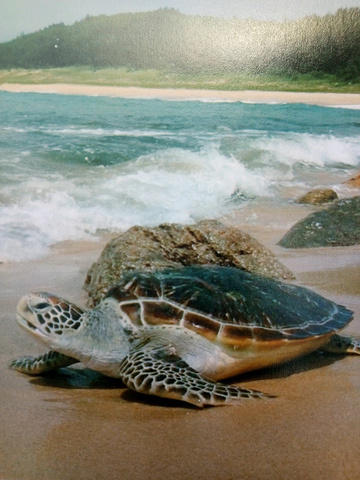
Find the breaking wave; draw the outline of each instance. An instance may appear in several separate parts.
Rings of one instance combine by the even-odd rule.
[[[69,99],[65,96],[51,100],[51,94],[21,103],[21,97],[11,97],[11,107],[6,110],[7,117],[1,125],[3,146],[0,156],[0,262],[17,261],[39,257],[47,253],[51,245],[61,241],[93,238],[101,231],[123,230],[133,225],[154,225],[164,222],[190,223],[200,219],[217,217],[252,200],[265,197],[282,198],[287,187],[310,188],[319,184],[319,174],[330,174],[334,182],[360,166],[359,111],[341,110],[343,117],[340,122],[335,110],[304,106],[265,106],[190,102],[127,101],[103,99]],[[58,102],[56,119],[48,115],[49,102]],[[324,110],[334,115],[331,121]],[[289,129],[289,117],[293,123]]]

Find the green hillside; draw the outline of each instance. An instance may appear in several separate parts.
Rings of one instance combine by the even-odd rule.
[[[129,70],[144,70],[153,69],[176,74],[260,74],[285,75],[308,74],[314,75],[329,74],[350,82],[358,83],[360,75],[360,8],[339,9],[336,14],[322,17],[312,16],[300,20],[283,23],[233,19],[229,20],[210,17],[184,15],[172,8],[142,13],[130,13],[107,16],[89,17],[70,26],[58,24],[32,34],[22,36],[10,42],[0,44],[0,69],[19,68],[36,69],[68,67],[115,68],[123,67]]]

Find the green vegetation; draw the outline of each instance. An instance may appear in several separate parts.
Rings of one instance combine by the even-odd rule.
[[[87,67],[65,67],[33,70],[29,69],[22,69],[0,70],[0,83],[33,84],[71,84],[94,85],[153,88],[177,88],[223,90],[256,90],[279,91],[322,92],[355,93],[360,93],[360,84],[349,82],[328,74],[315,75],[303,74],[284,75],[256,74],[230,74],[226,75],[216,74],[187,74],[167,73],[159,70],[138,70],[134,71],[124,68],[91,69]]]
[[[225,89],[229,90],[248,89],[327,91],[358,91],[360,82],[360,8],[339,9],[336,14],[319,17],[314,15],[300,20],[283,23],[233,19],[229,20],[217,18],[185,15],[173,9],[165,9],[142,13],[131,13],[108,16],[89,17],[70,26],[59,24],[0,45],[0,69],[11,69],[0,73],[2,82],[14,82],[15,77],[19,83],[77,83],[111,85],[134,85],[146,87],[176,87]],[[18,69],[30,69],[29,73]]]

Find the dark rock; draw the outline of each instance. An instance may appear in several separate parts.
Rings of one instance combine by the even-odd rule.
[[[286,248],[305,248],[325,246],[348,246],[360,243],[360,196],[347,199],[339,200],[324,210],[313,213],[293,226],[280,241],[279,245]]]
[[[336,192],[330,189],[316,189],[307,193],[298,199],[296,203],[306,204],[317,205],[326,203],[330,203],[339,198],[336,193]]]
[[[116,284],[121,275],[126,271],[133,270],[153,270],[190,265],[213,264],[236,267],[275,278],[294,278],[293,274],[277,260],[270,250],[266,248],[249,235],[232,226],[227,226],[215,220],[206,220],[193,225],[164,224],[151,228],[134,226],[108,243],[97,262],[93,264],[88,273],[84,286],[89,295],[91,305],[97,304],[110,286]]]

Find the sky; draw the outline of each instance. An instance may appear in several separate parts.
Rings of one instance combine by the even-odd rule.
[[[69,25],[84,18],[88,15],[93,16],[103,14],[110,15],[123,12],[131,12],[155,10],[163,7],[175,8],[183,13],[215,16],[229,18],[234,17],[281,21],[290,20],[314,14],[323,15],[330,13],[334,13],[340,8],[360,7],[360,0],[0,0],[0,42],[5,42],[11,40],[24,33],[30,33],[41,29],[53,24],[62,23]]]

